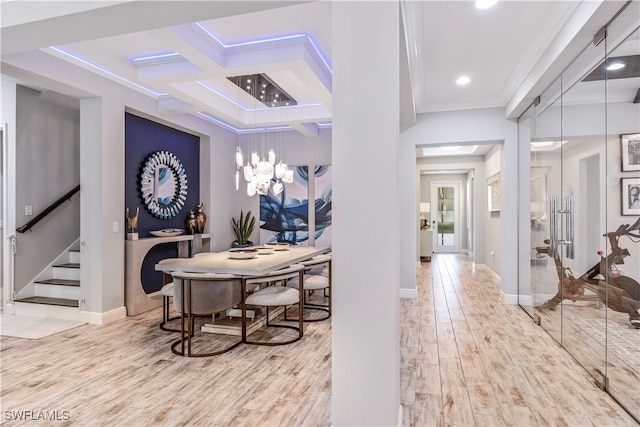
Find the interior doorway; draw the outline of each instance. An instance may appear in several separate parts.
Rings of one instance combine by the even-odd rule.
[[[460,228],[460,182],[456,181],[433,181],[431,184],[431,200],[435,201],[435,205],[432,209],[432,218],[434,238],[434,243],[433,248],[435,253],[456,253],[460,252],[461,229]]]

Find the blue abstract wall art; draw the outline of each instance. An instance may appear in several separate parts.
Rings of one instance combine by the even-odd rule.
[[[308,183],[309,179],[307,166],[293,167],[294,173],[294,179],[292,183],[285,183],[283,191],[276,196],[270,187],[268,194],[260,196],[260,243],[277,241],[288,242],[293,245],[308,244],[309,235],[308,212]]]

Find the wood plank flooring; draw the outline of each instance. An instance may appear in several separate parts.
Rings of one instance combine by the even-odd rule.
[[[401,301],[401,396],[404,426],[637,426],[636,422],[608,395],[596,387],[591,378],[551,337],[534,323],[519,307],[502,305],[499,287],[489,271],[474,271],[468,258],[463,255],[438,254],[418,269],[418,299]]]
[[[2,425],[149,426],[201,425],[211,426],[331,426],[331,321],[306,323],[304,340],[282,347],[242,346],[228,353],[210,358],[185,358],[173,355],[168,348],[176,335],[158,329],[161,308],[103,326],[87,325],[40,340],[1,338],[0,398]],[[418,269],[418,299],[401,301],[401,396],[405,426],[633,426],[638,425],[607,394],[597,389],[583,369],[519,308],[502,305],[498,286],[487,271],[474,271],[466,256],[438,255]],[[11,419],[15,411],[57,412],[60,419],[67,413],[69,420],[25,422]]]

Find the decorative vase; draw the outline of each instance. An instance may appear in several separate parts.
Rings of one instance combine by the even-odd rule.
[[[191,210],[188,218],[186,222],[187,229],[187,231],[188,229],[190,234],[195,234],[197,230],[197,221],[196,216],[193,210]]]
[[[253,246],[253,242],[249,241],[248,240],[246,244],[239,244],[237,240],[236,240],[232,242],[232,248],[242,248],[249,247]]]
[[[197,205],[197,210],[195,215],[196,219],[196,232],[199,233],[204,233],[205,226],[206,224],[206,220],[207,218],[205,213],[203,210],[203,205],[204,205],[201,201],[201,203]]]

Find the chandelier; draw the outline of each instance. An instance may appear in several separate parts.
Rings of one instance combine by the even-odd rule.
[[[265,147],[269,145],[269,133],[258,134],[254,133],[249,135],[249,142],[251,154],[245,166],[244,157],[240,145],[241,136],[239,132],[238,143],[235,157],[236,163],[236,190],[239,190],[240,182],[240,169],[242,169],[244,178],[247,184],[247,193],[250,197],[256,194],[267,195],[273,182],[273,192],[276,196],[283,191],[283,183],[293,183],[293,171],[288,168],[287,164],[280,161],[276,164],[276,154],[272,146],[265,157]],[[278,107],[296,105],[292,99],[264,75],[252,75],[228,78],[241,89],[238,103],[240,107],[242,92],[245,91],[252,96],[254,102],[264,108],[254,108],[254,112],[256,124],[259,113],[272,116],[279,114]],[[276,146],[281,150],[281,130],[275,130]],[[261,148],[262,158],[258,153],[258,144]]]

